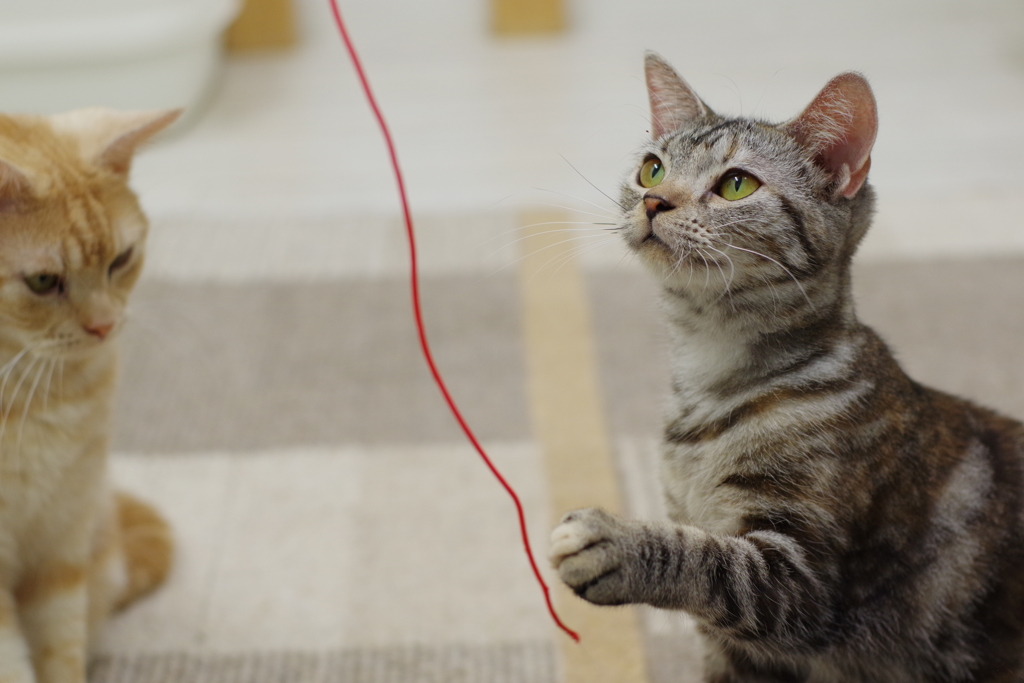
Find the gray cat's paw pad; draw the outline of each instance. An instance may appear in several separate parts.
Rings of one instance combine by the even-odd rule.
[[[553,568],[558,569],[564,559],[581,551],[600,540],[600,530],[596,525],[588,524],[584,517],[591,510],[580,510],[565,515],[558,526],[553,530],[550,540],[549,559]]]
[[[576,510],[566,515],[552,533],[549,555],[552,564],[559,572],[560,578],[582,598],[600,604],[616,604],[628,601],[624,588],[622,566],[625,555],[623,544],[624,523],[601,510],[596,509]]]

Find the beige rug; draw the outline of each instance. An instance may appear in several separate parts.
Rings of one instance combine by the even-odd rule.
[[[407,282],[397,273],[296,281],[279,278],[197,282],[155,277],[141,283],[133,308],[134,323],[123,339],[124,364],[114,443],[114,473],[124,486],[157,502],[175,526],[180,554],[172,578],[162,590],[110,622],[91,672],[94,683],[305,682],[446,682],[554,683],[566,675],[564,638],[553,629],[522,554],[512,506],[463,439],[441,402],[419,357],[409,311]],[[863,264],[856,273],[859,309],[890,341],[914,377],[1024,417],[1024,259]],[[515,267],[495,273],[434,270],[423,281],[426,316],[439,364],[471,424],[523,496],[536,552],[542,559],[553,510],[544,451],[535,436],[528,395],[522,283]],[[586,270],[585,281],[603,412],[627,509],[639,516],[661,515],[654,465],[667,384],[664,336],[654,309],[655,288],[645,275],[628,267]],[[688,619],[645,609],[638,620],[646,680],[659,683],[697,680],[700,654]]]

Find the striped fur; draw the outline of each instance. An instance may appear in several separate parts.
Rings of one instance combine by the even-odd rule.
[[[7,683],[84,683],[89,639],[110,610],[154,587],[167,571],[171,551],[166,526],[145,504],[111,493],[106,476],[107,441],[117,362],[115,337],[123,322],[127,298],[142,268],[147,222],[126,180],[134,148],[173,121],[177,112],[121,113],[93,108],[52,117],[0,116],[0,681]]]
[[[665,434],[663,483],[672,522],[626,521],[595,509],[570,512],[553,533],[551,557],[563,580],[582,597],[597,604],[641,603],[687,611],[696,618],[707,643],[707,681],[894,682],[927,681],[1024,682],[1024,425],[966,401],[919,385],[904,374],[879,336],[857,320],[850,291],[849,262],[870,221],[874,194],[865,182],[875,130],[874,102],[865,80],[851,73],[836,77],[799,117],[783,124],[721,117],[711,112],[662,60],[649,54],[647,68],[654,117],[673,124],[659,131],[640,159],[656,156],[666,165],[665,180],[654,188],[641,187],[634,171],[623,187],[624,237],[664,285],[664,308],[673,339],[673,402]],[[721,177],[735,168],[757,177],[761,186],[746,198],[730,202],[714,192]]]

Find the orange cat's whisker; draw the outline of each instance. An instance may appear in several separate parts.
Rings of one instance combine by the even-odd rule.
[[[51,387],[51,383],[57,365],[60,359],[56,358],[53,358],[50,363],[49,368],[49,373],[47,377],[46,386],[43,393],[44,411],[48,410],[49,406],[49,399]]]
[[[37,357],[33,357],[28,365],[22,373],[13,391],[9,407],[4,413],[2,425],[0,425],[0,444],[6,432],[7,425],[12,411],[15,405],[22,386],[36,364],[40,359]],[[27,406],[22,406],[23,416],[27,412]]]
[[[18,449],[20,453],[26,418],[29,414],[34,396],[41,379],[49,364],[49,360],[44,360],[40,365],[33,381],[23,408],[18,430]]]
[[[33,344],[24,348],[2,367],[0,367],[0,372],[3,376],[3,380],[0,384],[0,413],[9,412],[9,406],[6,406],[5,395],[8,380],[15,368],[23,357],[33,348]]]

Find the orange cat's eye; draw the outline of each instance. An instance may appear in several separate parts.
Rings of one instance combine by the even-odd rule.
[[[108,273],[112,275],[115,271],[125,266],[131,258],[134,249],[130,247],[129,248],[117,256],[109,266]]]
[[[60,276],[52,273],[39,273],[31,275],[25,276],[24,281],[31,291],[36,294],[43,295],[48,294],[57,290],[61,287],[62,282]]]

